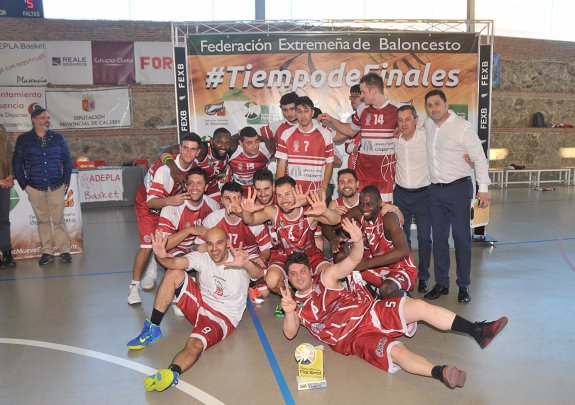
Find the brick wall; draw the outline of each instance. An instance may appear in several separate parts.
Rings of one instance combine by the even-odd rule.
[[[529,128],[532,112],[543,111],[552,123],[559,122],[575,124],[574,110],[575,104],[575,44],[570,42],[503,37],[495,37],[493,50],[501,54],[501,89],[493,93],[492,121],[494,125],[493,131],[497,146],[507,146],[514,149],[518,144],[521,150],[533,145],[533,129],[528,130],[529,135],[522,138],[520,128]],[[87,155],[93,159],[104,159],[111,163],[119,163],[126,160],[144,158],[154,159],[156,146],[172,143],[176,140],[175,119],[175,105],[172,86],[131,85],[133,128],[103,130],[61,131],[67,136],[74,156]],[[171,41],[171,24],[167,22],[114,21],[85,21],[42,19],[22,19],[2,18],[1,40],[82,40]],[[550,162],[557,153],[548,141],[535,144],[540,155],[549,156]],[[546,134],[543,140],[554,134]]]

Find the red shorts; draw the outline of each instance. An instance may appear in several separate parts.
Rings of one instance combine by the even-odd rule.
[[[199,286],[192,280],[190,276],[186,276],[180,293],[176,300],[177,307],[181,309],[185,316],[194,326],[192,334],[190,336],[198,339],[202,341],[205,350],[221,341],[234,331],[235,328],[226,316],[208,306],[203,300]]]
[[[140,238],[140,247],[152,249],[152,243],[150,235],[155,232],[158,226],[160,217],[161,216],[151,213],[146,204],[142,204],[136,203],[135,208],[136,218],[138,226],[138,230]]]
[[[379,268],[370,269],[362,271],[361,274],[363,280],[378,288],[381,286],[384,280],[391,280],[396,283],[401,290],[408,291],[413,291],[417,275],[416,272],[410,271],[400,268],[379,267]]]
[[[286,272],[284,268],[287,257],[288,256],[283,249],[273,249],[271,252],[270,258],[268,262],[268,269],[272,266],[277,266],[281,268],[286,276]],[[308,254],[309,264],[310,262],[310,268],[312,271],[312,275],[317,275],[317,268],[324,263],[331,264],[323,255],[318,249],[312,254]]]
[[[403,315],[403,307],[406,297],[398,297],[375,302],[370,311],[353,332],[343,341],[332,347],[334,351],[347,355],[354,355],[383,370],[392,373],[397,371],[401,368],[392,362],[391,348],[401,342],[394,341],[394,337],[405,336],[411,337],[415,334],[417,323],[407,325]]]

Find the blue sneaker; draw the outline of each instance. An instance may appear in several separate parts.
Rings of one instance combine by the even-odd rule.
[[[156,391],[161,392],[167,389],[173,385],[178,385],[178,373],[169,369],[160,369],[156,374],[149,376],[144,379],[144,386],[147,392]]]
[[[149,344],[158,340],[162,337],[162,333],[160,327],[151,323],[149,320],[145,320],[144,327],[138,337],[128,342],[127,345],[128,349],[139,350],[137,349],[142,349]]]

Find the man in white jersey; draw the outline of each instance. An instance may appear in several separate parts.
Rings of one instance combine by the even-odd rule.
[[[163,391],[173,385],[177,384],[179,375],[194,365],[204,351],[221,341],[233,332],[240,321],[246,306],[247,293],[249,280],[263,276],[263,270],[248,259],[248,254],[240,248],[236,249],[228,249],[228,237],[222,228],[213,228],[207,232],[206,239],[207,253],[192,252],[183,257],[170,257],[165,247],[167,240],[159,231],[153,237],[153,250],[160,264],[168,269],[158,289],[151,318],[145,321],[144,326],[139,336],[127,343],[127,347],[132,350],[141,349],[163,337],[159,325],[164,315],[175,296],[177,305],[193,325],[193,330],[184,348],[174,358],[168,368],[160,370],[155,374],[145,378],[144,386],[147,391]],[[184,270],[194,268],[198,273],[198,284]]]

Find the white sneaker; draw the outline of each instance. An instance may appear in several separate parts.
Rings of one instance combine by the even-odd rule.
[[[127,300],[130,305],[137,304],[142,302],[139,291],[140,287],[139,285],[135,284],[130,284],[130,292]]]
[[[144,290],[150,290],[154,288],[157,277],[158,265],[154,257],[152,257],[143,277],[141,281],[141,288]]]

